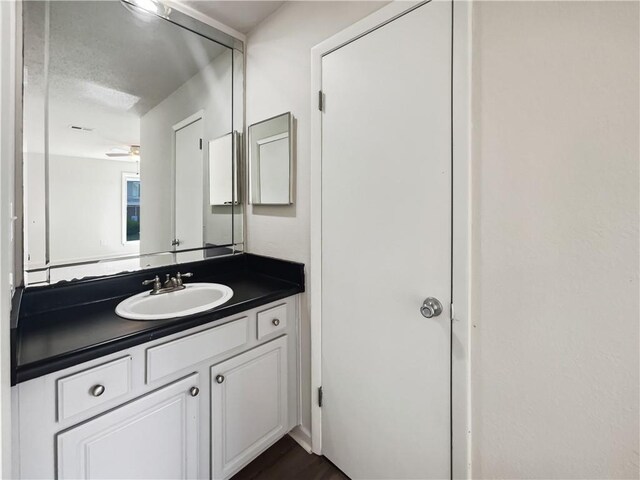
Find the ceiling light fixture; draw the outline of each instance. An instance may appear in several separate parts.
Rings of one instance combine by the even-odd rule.
[[[151,13],[164,18],[168,18],[172,9],[157,0],[120,0],[123,5],[131,10],[131,7],[136,7],[141,10]]]
[[[140,153],[140,145],[130,145],[128,149],[120,148],[116,147],[111,149],[112,150],[104,155],[111,158],[126,157],[134,157],[139,159]]]

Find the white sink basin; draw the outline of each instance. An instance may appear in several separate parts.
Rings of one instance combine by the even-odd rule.
[[[150,291],[144,292],[128,298],[119,303],[116,308],[115,313],[124,318],[134,320],[156,320],[181,317],[191,315],[209,310],[225,303],[233,297],[233,290],[227,286],[213,283],[190,283],[185,285],[185,289],[151,296]]]

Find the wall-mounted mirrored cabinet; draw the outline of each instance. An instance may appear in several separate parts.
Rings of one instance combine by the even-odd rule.
[[[249,126],[248,141],[250,188],[250,203],[257,205],[289,205],[293,203],[292,183],[293,149],[293,119],[291,113],[286,113]]]
[[[24,81],[23,116],[24,227],[24,266],[27,285],[198,260],[243,249],[243,214],[238,189],[240,139],[243,126],[243,45],[239,41],[176,10],[147,11],[137,5],[156,4],[114,0],[100,1],[23,1]]]

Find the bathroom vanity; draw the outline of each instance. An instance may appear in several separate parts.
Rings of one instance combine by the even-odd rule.
[[[14,299],[12,332],[13,475],[17,478],[199,478],[228,479],[300,422],[299,294],[305,290],[303,265],[244,253],[246,189],[244,95],[244,42],[157,0],[21,2],[24,77],[22,86],[23,152],[16,168],[23,183],[21,211],[16,214],[16,231],[23,233],[19,288]],[[260,140],[260,203],[292,204],[292,116],[288,113],[284,124],[263,131]]]
[[[228,479],[299,423],[298,293],[304,292],[303,265],[249,254],[241,254],[199,262],[31,289],[22,292],[14,333],[13,397],[14,409],[14,472],[18,478],[201,478]],[[145,289],[141,280],[178,270],[194,274],[194,281],[210,281],[229,286],[235,292],[230,301],[210,311],[177,319],[146,321],[122,319],[113,312],[118,302]]]

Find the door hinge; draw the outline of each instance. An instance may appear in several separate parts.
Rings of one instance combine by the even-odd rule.
[[[321,385],[318,389],[318,406],[321,407],[322,407],[323,403],[323,389]]]
[[[322,91],[319,91],[318,94],[318,109],[321,111],[325,110],[324,109],[324,95]]]
[[[452,302],[450,305],[450,320],[453,321],[455,317],[454,306],[454,305]]]
[[[203,142],[201,137],[199,140],[199,149],[202,150],[203,148]]]

